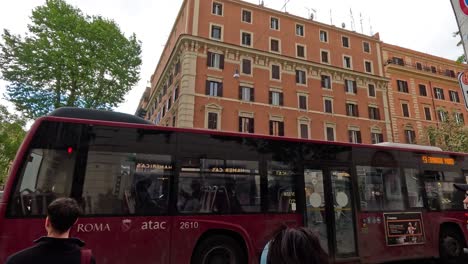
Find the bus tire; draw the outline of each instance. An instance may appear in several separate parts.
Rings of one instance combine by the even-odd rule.
[[[203,240],[196,248],[192,258],[192,264],[239,264],[246,263],[246,256],[244,251],[237,241],[229,236],[221,235],[213,235]]]
[[[439,250],[440,254],[440,259],[441,263],[448,263],[452,261],[456,260],[462,257],[463,253],[464,243],[463,238],[459,231],[453,228],[444,228],[441,233],[440,238]]]

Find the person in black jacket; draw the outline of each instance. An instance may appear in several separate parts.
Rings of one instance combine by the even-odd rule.
[[[23,250],[12,255],[7,259],[6,264],[21,264],[38,263],[59,264],[66,263],[73,264],[88,263],[93,264],[95,261],[90,250],[82,250],[84,242],[76,238],[69,238],[70,228],[76,223],[81,211],[79,206],[75,200],[71,198],[59,198],[50,203],[47,209],[47,217],[45,221],[45,228],[47,232],[47,236],[38,239],[34,241],[36,245],[32,247]],[[81,260],[82,256],[85,260],[83,263]]]

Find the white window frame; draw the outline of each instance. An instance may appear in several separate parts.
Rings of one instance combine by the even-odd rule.
[[[240,33],[240,45],[244,47],[253,47],[254,45],[254,33],[247,31],[241,30]],[[244,38],[243,40],[243,34],[245,34],[243,33],[251,35],[250,36],[250,45],[244,44],[243,42]]]
[[[253,11],[249,9],[241,8],[241,22],[248,24],[253,24]],[[243,12],[245,11],[250,12],[250,18],[251,22],[248,22],[244,21],[243,16]]]
[[[328,31],[323,29],[319,29],[319,34],[318,39],[319,37],[319,42],[324,43],[329,43],[329,33]],[[321,34],[323,32],[325,33],[326,41],[322,41]]]
[[[220,2],[216,1],[212,1],[211,10],[211,14],[217,16],[224,17],[224,4]],[[221,15],[218,14],[214,12],[214,5],[217,4],[221,6]]]
[[[210,23],[209,30],[209,38],[213,40],[220,41],[224,41],[224,37],[223,39],[224,33],[224,26],[220,24],[212,23]],[[220,39],[214,38],[212,35],[213,26],[214,27],[219,27],[221,28],[221,32],[220,35],[221,33]]]
[[[296,36],[301,37],[305,37],[305,25],[300,23],[295,23],[295,32]],[[302,35],[298,34],[298,26],[301,26],[302,28]]]
[[[352,70],[353,69],[352,56],[348,55],[343,55],[342,58],[343,64],[343,68]],[[350,67],[347,67],[346,64],[346,58],[349,58],[350,63]]]
[[[280,18],[274,16],[270,16],[270,21],[269,26],[271,30],[273,30],[280,31],[281,27],[280,29]],[[273,28],[272,25],[273,19],[276,19],[277,23],[277,28]]]

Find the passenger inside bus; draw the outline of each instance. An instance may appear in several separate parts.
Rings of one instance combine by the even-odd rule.
[[[137,214],[148,214],[161,212],[162,208],[160,207],[163,205],[158,204],[157,200],[153,199],[150,193],[150,187],[152,184],[151,178],[145,178],[137,182],[135,190],[135,210]]]

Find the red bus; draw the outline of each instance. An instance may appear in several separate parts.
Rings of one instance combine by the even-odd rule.
[[[468,214],[463,207],[463,193],[455,191],[452,183],[466,183],[468,176],[468,163],[465,155],[439,151],[429,147],[413,147],[409,148],[338,143],[201,130],[159,127],[137,117],[125,114],[83,109],[61,108],[34,123],[23,143],[12,166],[0,208],[0,262],[16,251],[32,245],[34,239],[45,234],[43,225],[47,204],[57,197],[74,197],[83,208],[83,214],[71,235],[82,238],[93,251],[99,263],[258,263],[262,249],[280,225],[307,226],[314,230],[334,263],[378,263],[405,259],[434,258],[454,259],[462,255],[468,236]]]

